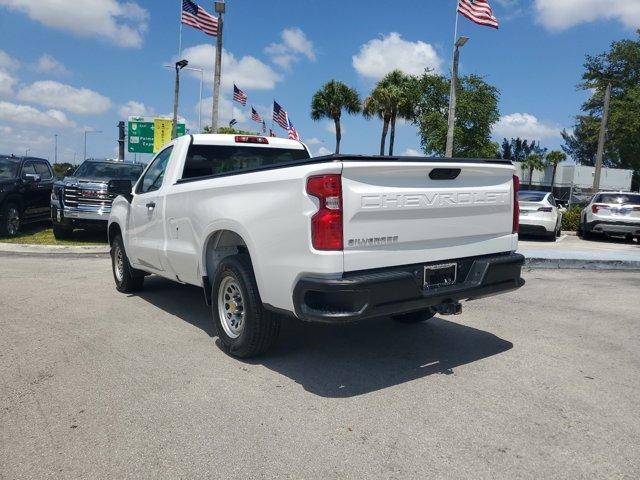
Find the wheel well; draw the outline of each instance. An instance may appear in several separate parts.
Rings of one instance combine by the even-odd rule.
[[[113,223],[109,226],[108,233],[108,240],[110,246],[117,235],[121,235],[121,230],[118,224],[117,223]]]
[[[20,211],[20,213],[22,213],[23,207],[22,202],[22,198],[18,195],[8,195],[0,205],[0,207],[4,207],[4,206],[9,204],[10,203],[16,204],[18,207]]]
[[[216,270],[221,260],[228,256],[240,253],[248,253],[247,245],[241,236],[234,232],[229,230],[219,230],[210,235],[206,243],[204,254],[204,276],[211,277]]]

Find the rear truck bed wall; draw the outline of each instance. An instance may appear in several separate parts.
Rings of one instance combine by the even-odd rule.
[[[277,166],[238,174],[227,174],[196,180],[179,182],[190,140],[188,136],[176,139],[162,187],[154,193],[154,201],[162,206],[162,238],[156,238],[160,267],[156,270],[137,262],[135,255],[129,254],[133,266],[180,282],[203,286],[203,277],[211,275],[219,258],[237,251],[233,245],[227,248],[224,239],[212,250],[220,231],[233,232],[242,239],[251,257],[262,302],[278,309],[294,312],[293,291],[300,278],[311,275],[322,278],[340,278],[345,272],[511,251],[516,249],[517,235],[511,235],[512,201],[483,206],[492,211],[482,221],[474,220],[474,210],[480,207],[480,201],[464,207],[464,195],[475,188],[480,193],[511,195],[511,179],[514,169],[510,163],[477,160],[336,156],[309,159],[281,168]],[[403,174],[419,175],[421,179],[436,167],[470,168],[470,175],[462,175],[452,182],[463,182],[454,193],[449,186],[439,186],[440,193],[456,194],[457,205],[443,205],[441,196],[433,208],[413,210],[409,207],[384,210],[383,215],[373,215],[356,196],[362,193],[375,194],[376,183],[387,192],[403,193],[409,203],[417,188],[401,182]],[[311,217],[317,212],[318,200],[306,194],[306,180],[310,175],[343,174],[345,251],[318,251],[312,248],[310,225]],[[349,231],[361,238],[369,230],[367,237],[395,236],[389,220],[397,215],[403,219],[397,241],[386,245],[347,245]],[[137,234],[128,230],[130,204],[119,196],[113,204],[111,221],[123,226],[125,247],[128,251],[129,236]],[[474,179],[485,169],[489,169],[490,187],[474,186]],[[381,168],[389,171],[400,183],[381,183],[376,174]],[[430,234],[421,239],[409,229],[427,232],[432,222],[440,222]],[[460,234],[463,223],[474,232],[451,240],[446,239],[448,234]],[[447,209],[457,212],[454,218],[446,214]]]

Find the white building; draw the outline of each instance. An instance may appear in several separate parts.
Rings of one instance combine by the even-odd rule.
[[[590,189],[593,185],[593,180],[595,172],[595,167],[576,165],[558,165],[555,180],[554,187],[558,188],[565,187],[577,187],[586,189]],[[632,170],[611,168],[602,168],[601,172],[600,187],[601,190],[615,190],[630,191],[632,180]],[[543,186],[550,187],[552,178],[552,168],[548,167],[543,171],[534,171],[531,184],[538,187]],[[516,172],[524,188],[529,185],[529,174],[528,170],[523,172],[522,167],[520,162],[513,162],[516,168]]]

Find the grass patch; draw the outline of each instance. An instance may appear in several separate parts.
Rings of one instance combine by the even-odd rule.
[[[107,232],[86,230],[75,230],[72,238],[67,240],[56,240],[53,234],[53,231],[50,225],[43,225],[33,224],[22,227],[21,232],[17,237],[0,237],[0,242],[5,243],[20,244],[43,245],[85,246],[107,246]]]

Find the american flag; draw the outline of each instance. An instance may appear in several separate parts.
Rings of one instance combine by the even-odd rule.
[[[276,133],[271,129],[269,129],[269,136],[272,137],[277,137]]]
[[[287,112],[274,100],[273,107],[273,119],[279,126],[285,130],[289,130],[289,124]]]
[[[243,105],[244,106],[246,106],[248,96],[234,84],[233,87],[233,100]]]
[[[300,141],[300,137],[297,131],[290,120],[289,119],[288,137],[289,139],[296,140]]]
[[[499,24],[497,19],[493,14],[492,10],[487,0],[459,0],[457,11],[468,19],[478,24],[498,29]]]
[[[266,124],[263,118],[262,123],[262,132],[263,134],[266,133]]]
[[[206,11],[206,10],[190,0],[182,0],[181,23],[191,26],[202,31],[206,34],[213,36],[217,36],[218,26],[218,19]]]
[[[252,107],[251,110],[251,120],[256,122],[259,123],[263,123],[263,120],[259,113]]]

